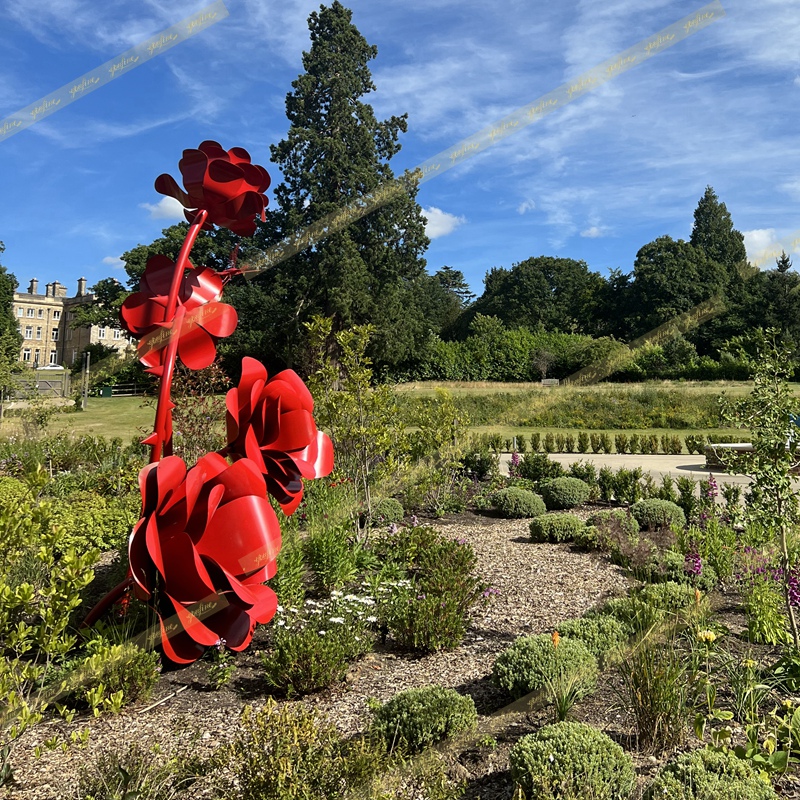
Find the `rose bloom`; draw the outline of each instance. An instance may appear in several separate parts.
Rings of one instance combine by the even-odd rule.
[[[263,167],[251,163],[250,155],[245,149],[236,147],[226,152],[216,141],[207,140],[201,143],[198,149],[185,149],[179,167],[186,191],[182,190],[170,174],[162,174],[156,179],[155,188],[159,193],[175,198],[187,209],[184,213],[189,222],[193,223],[198,210],[206,210],[209,214],[202,229],[210,230],[215,224],[243,236],[252,236],[256,229],[255,216],[265,219],[264,211],[268,201],[263,193],[270,186],[270,177]]]
[[[129,540],[130,568],[137,596],[152,605],[159,614],[163,649],[166,656],[177,663],[189,663],[200,657],[205,649],[223,638],[230,649],[239,651],[248,646],[256,623],[267,623],[276,612],[277,600],[273,590],[262,584],[276,573],[276,559],[281,543],[279,523],[267,497],[264,481],[256,464],[244,458],[231,465],[223,457],[212,453],[202,458],[188,472],[182,459],[171,456],[145,467],[139,475],[143,504],[142,515]]]
[[[238,387],[231,389],[226,395],[228,446],[224,452],[236,459],[247,458],[257,465],[264,477],[268,491],[278,502],[287,515],[294,512],[302,501],[303,489],[302,478],[311,479],[328,475],[333,470],[333,448],[329,437],[317,429],[313,415],[314,403],[308,388],[293,370],[285,370],[270,378],[265,367],[256,359],[244,358],[242,365],[242,375]]]

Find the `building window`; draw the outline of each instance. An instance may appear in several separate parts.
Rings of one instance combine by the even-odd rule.
[[[98,337],[102,339],[106,338],[106,327],[102,327],[98,329]]]
[[[77,349],[72,349],[72,362],[73,364],[76,362],[77,358],[77,353],[78,353]]]
[[[39,308],[38,311],[38,317],[41,318],[42,318],[44,314],[43,309]]]
[[[22,360],[25,362],[30,362],[31,358],[31,349],[29,348],[25,348],[23,349]]]
[[[61,314],[60,310],[57,310],[53,311],[53,320],[59,320]]]
[[[57,351],[53,350],[50,351],[49,360],[49,364],[52,365],[56,365],[57,363]]]
[[[18,307],[17,310],[17,316],[19,317],[23,317],[24,315],[24,311],[22,307]]]
[[[113,339],[118,340],[122,338],[122,331],[119,329],[114,329],[113,332]]]
[[[52,337],[51,337],[53,341],[57,341],[58,339],[58,335],[59,329],[57,328],[53,328],[52,331]]]
[[[33,318],[34,316],[34,309],[32,308],[28,308],[27,311],[27,317],[29,318]]]
[[[42,337],[42,328],[41,326],[37,326],[36,331],[36,339],[41,339]]]
[[[29,339],[27,340],[33,339],[33,330],[32,326],[26,326],[25,331],[25,339]]]
[[[74,329],[70,328],[68,330],[68,337],[67,335],[68,340],[71,340],[73,335],[73,330]]]
[[[40,350],[36,348],[34,355],[34,366],[38,366],[40,362]]]

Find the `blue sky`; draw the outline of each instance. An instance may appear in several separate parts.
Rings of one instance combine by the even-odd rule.
[[[800,103],[800,10],[795,0],[723,0],[726,17],[420,187],[419,200],[429,218],[428,268],[433,271],[446,264],[462,270],[478,295],[486,270],[543,254],[584,259],[594,271],[631,270],[638,249],[659,235],[689,238],[693,211],[708,183],[728,206],[753,258],[776,243],[800,238],[800,138],[797,132]],[[279,181],[279,173],[269,162],[269,147],[288,131],[283,102],[309,45],[307,16],[320,5],[310,0],[226,0],[229,17],[47,118],[0,142],[0,239],[7,245],[2,261],[25,289],[30,278],[66,283],[73,294],[77,278],[125,277],[118,255],[137,244],[150,242],[178,218],[175,207],[155,192],[152,181],[163,171],[178,177],[177,163],[183,149],[214,138],[225,147],[242,146]],[[563,0],[557,3],[534,0],[350,0],[355,25],[380,52],[371,65],[377,91],[367,96],[380,118],[407,112],[409,129],[392,164],[398,174],[703,6],[683,0]],[[0,120],[208,4],[183,0],[0,0]]]

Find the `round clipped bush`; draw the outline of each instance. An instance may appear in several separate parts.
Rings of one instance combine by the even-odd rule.
[[[591,491],[589,485],[581,479],[573,477],[558,477],[541,486],[541,494],[548,511],[570,509],[587,501]]]
[[[606,614],[563,621],[558,626],[558,632],[563,639],[570,639],[582,642],[593,655],[600,659],[609,651],[623,643],[627,637],[626,627],[615,617]]]
[[[575,678],[575,694],[577,699],[591,693],[596,687],[598,671],[597,660],[584,643],[575,639],[562,639],[555,645],[550,633],[519,638],[508,648],[497,656],[492,671],[492,679],[496,686],[505,690],[517,699],[531,692],[540,690],[560,676],[569,675]]]
[[[477,725],[477,711],[472,698],[463,696],[454,690],[435,685],[399,692],[388,702],[382,705],[375,701],[369,703],[373,713],[372,731],[384,740],[390,750],[397,749],[407,753],[417,753],[437,742],[464,731],[472,730]]]
[[[680,800],[775,800],[778,796],[770,784],[762,780],[748,762],[739,758],[732,752],[719,752],[705,748],[681,755],[663,768],[644,794],[644,800],[659,800],[663,798],[676,798]]]
[[[545,797],[555,800],[626,800],[634,788],[635,775],[631,758],[610,737],[588,724],[573,722],[561,722],[545,726],[535,733],[522,737],[510,751],[509,758],[512,777],[528,798]],[[673,799],[681,795],[668,795]]]
[[[642,529],[653,530],[675,526],[682,528],[686,525],[685,513],[678,505],[670,501],[653,498],[638,501],[630,507],[630,512],[636,519]]]
[[[547,511],[544,502],[540,496],[531,491],[516,487],[510,487],[499,490],[492,495],[492,503],[496,511],[505,518],[532,518],[543,514]]]
[[[373,523],[388,524],[401,522],[405,513],[402,504],[394,498],[389,497],[380,500],[372,507],[372,517]]]
[[[578,536],[585,526],[581,519],[571,514],[554,512],[533,518],[530,524],[530,531],[532,542],[551,542],[555,543],[574,540]]]

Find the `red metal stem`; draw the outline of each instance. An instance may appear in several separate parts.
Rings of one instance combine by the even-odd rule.
[[[89,627],[97,621],[107,609],[123,596],[126,591],[133,585],[133,576],[129,573],[127,577],[100,600],[89,613],[81,624],[80,628]]]
[[[184,309],[178,309],[176,314],[180,284],[188,261],[189,254],[208,215],[207,210],[199,210],[186,236],[176,262],[165,313],[165,322],[173,322],[173,334],[168,345],[161,378],[154,430],[156,440],[151,446],[150,464],[159,461],[163,455],[172,455],[172,418],[171,385],[173,376],[181,325]]]

